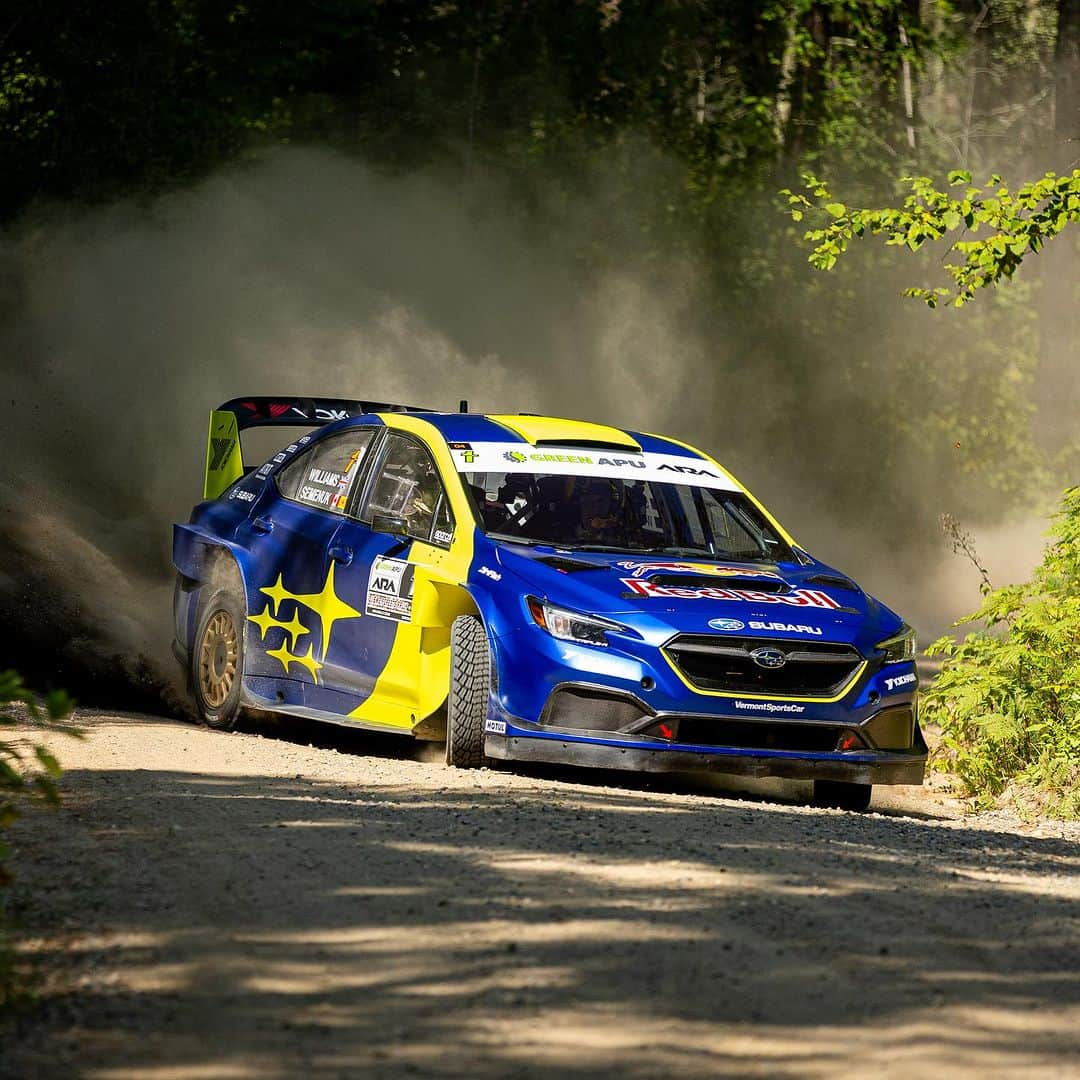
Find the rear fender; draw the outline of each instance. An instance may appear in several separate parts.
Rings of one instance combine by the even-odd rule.
[[[246,582],[243,570],[243,549],[208,532],[196,525],[174,525],[172,561],[179,574],[174,595],[174,629],[175,643],[187,658],[193,646],[199,602],[207,589],[226,584],[238,585],[247,596]]]

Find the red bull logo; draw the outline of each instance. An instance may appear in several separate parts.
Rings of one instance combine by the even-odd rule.
[[[661,585],[648,580],[633,578],[622,578],[622,582],[627,585],[633,595],[645,598],[661,598],[695,600],[699,599],[741,601],[762,604],[777,604],[795,607],[809,607],[827,609],[838,609],[841,605],[822,591],[801,589],[786,593],[771,593],[739,589],[729,589],[717,586],[683,586]]]
[[[699,576],[730,577],[756,577],[777,580],[783,580],[777,572],[751,567],[737,567],[705,563],[678,561],[650,562],[623,561],[616,564],[621,569],[631,571],[635,579],[653,573],[682,573]]]

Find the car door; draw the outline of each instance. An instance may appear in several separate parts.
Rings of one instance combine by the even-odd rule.
[[[342,564],[337,578],[343,595],[362,610],[364,616],[341,627],[341,647],[328,653],[324,684],[359,702],[360,708],[349,709],[353,718],[382,726],[407,729],[431,710],[430,700],[446,690],[425,684],[425,655],[448,642],[448,631],[430,611],[433,592],[424,575],[445,556],[452,542],[455,528],[444,485],[429,449],[417,438],[406,433],[389,431],[369,477],[356,516],[344,521],[334,541],[347,565]]]
[[[248,580],[245,686],[250,693],[274,705],[307,706],[322,683],[326,654],[342,621],[361,616],[338,593],[334,542],[378,428],[354,427],[318,439],[280,470],[266,486],[236,538],[250,553]]]

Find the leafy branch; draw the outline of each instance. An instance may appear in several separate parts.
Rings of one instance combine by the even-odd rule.
[[[792,221],[822,222],[804,233],[804,240],[814,245],[808,260],[816,269],[831,270],[852,241],[867,236],[884,236],[886,245],[903,246],[914,252],[929,243],[947,240],[946,258],[954,254],[959,257],[943,266],[952,280],[952,287],[912,287],[904,295],[922,300],[932,309],[945,302],[959,308],[972,299],[978,290],[1012,277],[1026,255],[1038,252],[1070,223],[1080,222],[1080,168],[1061,176],[1051,172],[1013,191],[994,174],[983,188],[973,184],[970,172],[956,169],[947,175],[950,188],[963,188],[957,195],[938,190],[928,177],[905,177],[900,181],[910,189],[901,206],[875,209],[851,207],[835,199],[824,182],[810,174],[803,175],[806,194],[782,189]]]
[[[56,757],[44,746],[0,738],[0,832],[19,816],[20,805],[28,799],[38,799],[51,806],[59,805],[57,782],[62,772]],[[0,731],[28,721],[34,726],[75,736],[81,735],[77,729],[65,723],[72,711],[74,702],[65,691],[54,691],[46,695],[40,705],[34,694],[26,688],[18,674],[13,671],[2,671],[0,675],[0,706],[18,703],[26,710],[23,715],[8,711],[0,711]],[[10,849],[0,838],[0,886],[10,883],[10,874],[4,866]]]

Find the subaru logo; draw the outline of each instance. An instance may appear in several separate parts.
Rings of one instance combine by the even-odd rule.
[[[724,631],[736,631],[744,629],[744,623],[736,619],[722,618],[718,618],[709,621],[708,626],[714,629]]]
[[[772,669],[779,668],[785,665],[786,661],[786,655],[780,649],[767,647],[764,647],[753,650],[750,655],[757,665],[763,668]]]

